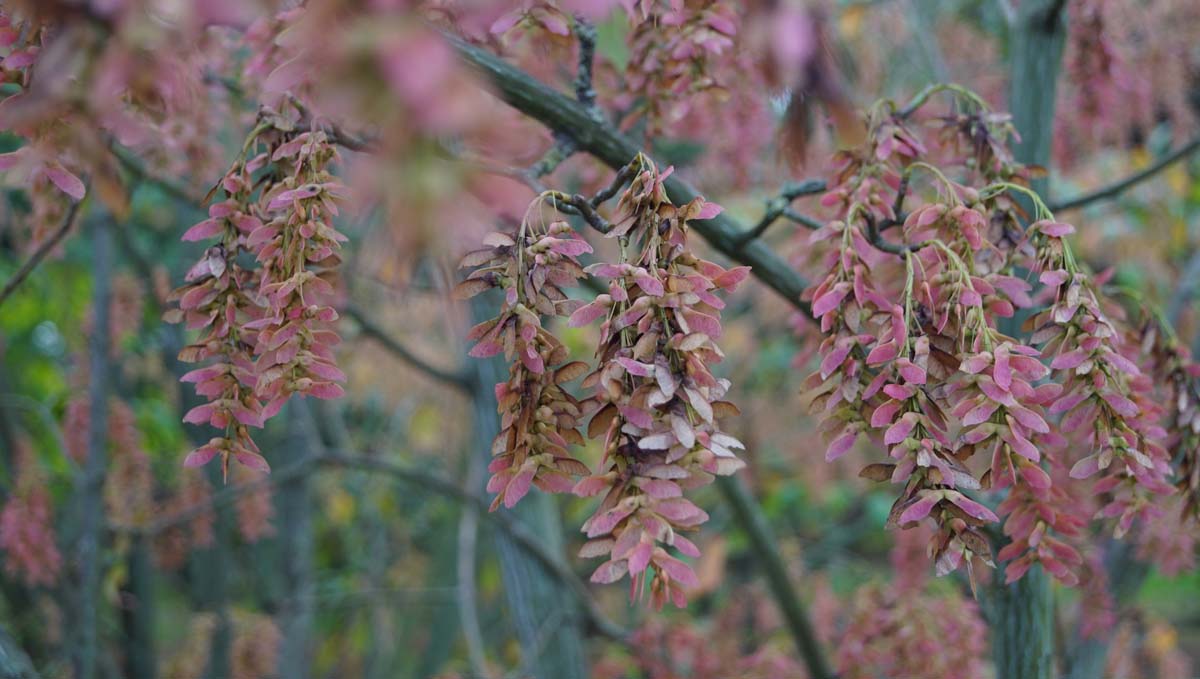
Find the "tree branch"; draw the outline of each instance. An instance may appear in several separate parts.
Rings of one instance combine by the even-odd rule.
[[[800,183],[786,186],[777,197],[768,200],[766,212],[756,225],[741,237],[742,245],[762,236],[780,217],[785,217],[806,227],[814,229],[822,227],[819,222],[791,210],[790,205],[794,200],[800,197],[820,193],[826,190],[826,181],[817,179],[811,179]]]
[[[26,262],[17,270],[0,291],[0,306],[2,304],[69,232],[73,226],[79,213],[82,201],[71,203],[61,225],[35,250]]]
[[[346,304],[341,311],[346,315],[354,319],[359,326],[362,334],[375,340],[391,353],[426,375],[446,385],[459,390],[468,391],[474,386],[466,375],[435,366],[418,357],[353,304]]]
[[[324,465],[347,468],[356,468],[385,474],[475,507],[483,517],[494,523],[525,551],[544,566],[546,570],[568,587],[578,598],[588,622],[597,633],[609,639],[624,642],[628,636],[624,630],[604,616],[591,596],[587,586],[562,560],[546,549],[539,538],[504,512],[491,512],[486,501],[459,486],[452,481],[423,471],[387,462],[373,457],[335,452],[327,452],[318,460]]]
[[[764,516],[741,480],[730,477],[718,477],[717,484],[732,508],[739,525],[747,534],[752,549],[757,557],[756,563],[761,567],[793,639],[806,665],[811,679],[834,679],[835,675],[829,665],[805,606],[792,584],[784,561],[776,546],[776,541]]]
[[[1150,178],[1171,165],[1189,156],[1200,148],[1200,137],[1196,137],[1177,149],[1163,156],[1146,168],[1123,179],[1086,194],[1048,206],[1054,212],[1079,208],[1097,202],[1114,198],[1130,188]]]
[[[372,456],[334,451],[325,451],[271,473],[251,482],[229,486],[212,494],[207,502],[157,519],[143,526],[109,526],[114,531],[136,535],[151,536],[232,503],[242,496],[265,487],[274,487],[324,467],[363,470],[381,473],[476,508],[480,516],[495,524],[553,575],[571,589],[579,599],[589,623],[597,634],[616,641],[625,642],[629,633],[603,615],[592,598],[587,586],[562,560],[547,550],[538,537],[504,512],[491,512],[486,501],[462,488],[453,481],[425,471],[385,461]]]
[[[583,106],[485,50],[470,44],[453,35],[443,34],[445,39],[457,50],[462,58],[485,76],[492,84],[501,98],[515,108],[555,131],[570,135],[581,150],[588,152],[615,169],[622,168],[641,151],[638,146],[607,124],[594,120]],[[741,244],[746,228],[725,213],[712,219],[693,222],[693,229],[717,250],[734,261],[751,266],[753,275],[788,300],[792,305],[810,315],[810,305],[800,298],[808,284],[787,262],[759,239]],[[668,196],[677,204],[687,203],[699,195],[695,188],[675,175],[664,181]]]

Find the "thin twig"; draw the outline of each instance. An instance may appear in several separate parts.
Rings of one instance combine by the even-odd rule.
[[[868,237],[871,244],[879,250],[893,254],[902,255],[907,252],[913,252],[924,247],[928,243],[906,244],[899,244],[888,241],[883,238],[879,226],[871,215],[867,215],[865,219],[868,229]]]
[[[635,162],[630,162],[620,168],[614,176],[609,185],[599,191],[592,197],[591,202],[593,206],[598,206],[615,196],[620,189],[637,173],[639,167]]]
[[[603,115],[596,103],[596,93],[593,86],[594,59],[597,34],[594,26],[582,16],[576,16],[573,30],[579,45],[577,73],[573,83],[577,101],[582,105],[597,122],[603,122]],[[555,132],[553,146],[528,171],[532,177],[539,178],[549,174],[579,150],[575,141],[569,134]]]
[[[1163,156],[1146,168],[1123,179],[1096,190],[1068,200],[1049,205],[1049,209],[1053,212],[1078,208],[1100,201],[1111,199],[1132,187],[1150,178],[1171,165],[1185,158],[1200,149],[1200,137],[1196,137],[1179,148]]]
[[[623,641],[628,638],[627,632],[604,616],[591,596],[587,586],[561,559],[547,549],[538,536],[516,521],[507,512],[490,512],[484,500],[447,479],[419,470],[391,463],[369,456],[331,452],[322,456],[321,463],[326,465],[361,469],[383,473],[474,506],[481,511],[481,516],[493,522],[517,544],[571,590],[578,598],[588,622],[597,633],[612,640]]]
[[[378,150],[377,139],[352,132],[347,130],[331,120],[324,120],[314,116],[304,104],[296,97],[289,95],[289,101],[301,115],[300,120],[296,122],[297,127],[305,127],[323,130],[331,142],[352,151],[363,152],[372,152]]]
[[[417,356],[357,307],[348,303],[340,310],[346,315],[354,319],[359,326],[362,333],[378,342],[391,353],[426,375],[458,390],[468,391],[474,386],[466,375],[435,366]]]
[[[797,212],[789,206],[782,211],[782,217],[783,217],[808,229],[815,230],[825,227],[820,221],[814,218]]]
[[[826,181],[818,179],[811,179],[802,182],[785,186],[780,195],[771,199],[767,203],[767,208],[763,216],[754,227],[745,233],[740,240],[741,245],[761,237],[781,216],[797,223],[813,229],[821,228],[821,224],[816,220],[793,211],[789,205],[799,197],[820,193],[826,190]]]
[[[466,42],[456,36],[442,32],[443,37],[465,61],[484,75],[502,100],[552,130],[570,134],[579,147],[615,169],[623,168],[642,151],[636,144],[608,124],[595,121],[581,105],[484,49]],[[717,250],[736,262],[750,266],[753,275],[782,296],[795,307],[811,315],[811,305],[801,298],[809,283],[788,262],[760,240],[741,242],[747,228],[725,213],[711,219],[694,221],[692,229]],[[675,174],[664,181],[668,197],[676,204],[686,204],[701,194]]]
[[[575,143],[568,138],[559,136],[549,150],[535,163],[525,173],[531,177],[538,178],[543,177],[553,172],[563,162],[576,152]]]
[[[21,267],[17,270],[0,291],[0,306],[71,230],[80,211],[82,200],[71,204],[61,224],[32,254]]]
[[[159,187],[164,193],[180,202],[201,208],[205,202],[202,197],[193,195],[190,189],[184,185],[171,179],[153,173],[135,156],[127,149],[112,141],[109,145],[109,150],[118,161],[128,172],[141,181]]]
[[[599,214],[591,200],[581,194],[572,195],[557,191],[548,191],[541,194],[557,209],[561,210],[563,206],[570,206],[587,224],[600,233],[606,234],[613,228],[612,224]]]

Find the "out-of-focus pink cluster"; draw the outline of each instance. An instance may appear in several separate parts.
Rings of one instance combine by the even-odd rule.
[[[45,483],[45,475],[38,468],[38,462],[27,439],[20,439],[13,455],[13,482],[8,498],[0,512],[0,548],[4,553],[5,572],[22,580],[29,586],[51,586],[56,582],[62,567],[62,558],[57,548],[52,499]]]

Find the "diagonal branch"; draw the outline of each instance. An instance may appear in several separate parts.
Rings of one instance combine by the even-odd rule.
[[[0,291],[0,304],[2,304],[69,232],[72,228],[80,211],[82,201],[76,201],[70,206],[60,226],[36,249],[25,263],[17,270]]]
[[[109,529],[122,534],[151,536],[229,504],[243,496],[265,487],[272,487],[325,468],[358,469],[383,474],[473,507],[487,520],[494,524],[572,591],[580,601],[588,622],[596,633],[614,641],[627,641],[628,632],[606,617],[593,599],[587,586],[569,566],[543,544],[540,538],[506,512],[491,512],[486,501],[461,487],[451,479],[413,467],[389,462],[370,455],[337,451],[324,451],[250,482],[226,487],[213,494],[207,502],[156,519],[143,526],[132,527],[111,525]]]
[[[559,558],[547,549],[541,538],[516,521],[506,512],[489,512],[487,502],[448,479],[416,469],[392,463],[366,455],[329,452],[321,455],[320,462],[329,466],[360,469],[388,475],[473,506],[479,510],[481,517],[493,522],[524,550],[571,590],[577,597],[589,622],[597,633],[612,640],[626,640],[627,633],[603,615],[591,595],[586,584]]]
[[[1148,179],[1175,163],[1186,158],[1200,149],[1200,137],[1196,137],[1177,149],[1163,156],[1146,168],[1123,179],[1096,190],[1068,200],[1049,205],[1050,211],[1055,212],[1083,207],[1092,203],[1112,199],[1116,197],[1123,192]]]
[[[487,51],[448,34],[442,35],[458,51],[461,57],[485,76],[502,99],[521,112],[539,121],[554,131],[570,135],[579,147],[615,169],[622,168],[642,150],[637,145],[606,123],[595,120],[583,106]],[[753,275],[805,313],[810,315],[810,304],[800,299],[808,282],[766,244],[757,239],[745,244],[741,242],[747,228],[724,213],[712,219],[696,221],[693,227],[711,246],[734,261],[751,266]],[[687,203],[699,195],[695,188],[675,175],[664,181],[668,196],[677,204]]]
[[[810,676],[814,679],[834,679],[835,675],[829,666],[812,621],[798,593],[793,586],[787,571],[787,566],[776,546],[775,541],[765,517],[750,493],[739,479],[727,477],[719,477],[717,484],[749,538],[751,547],[757,557],[756,565],[761,568],[776,596],[776,601],[796,645],[806,664]]]
[[[432,378],[456,389],[468,391],[474,387],[465,375],[433,365],[417,356],[369,317],[358,307],[348,304],[340,310],[346,315],[354,319],[363,334],[375,340],[391,353],[418,370]]]

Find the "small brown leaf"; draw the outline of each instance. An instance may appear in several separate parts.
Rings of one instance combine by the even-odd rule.
[[[859,473],[859,477],[879,482],[888,481],[891,477],[896,465],[883,463],[876,463],[865,466]]]
[[[594,415],[590,421],[588,427],[588,438],[596,438],[606,432],[612,420],[617,414],[617,409],[615,405],[609,403]]]
[[[713,414],[715,418],[734,417],[742,415],[740,410],[734,403],[727,401],[717,401],[712,404]]]
[[[480,266],[490,261],[496,257],[495,251],[490,248],[472,251],[463,256],[459,264],[459,268],[472,268]]]
[[[588,369],[588,364],[582,361],[574,361],[563,366],[556,370],[554,376],[554,380],[556,384],[562,384],[573,380],[584,374]]]
[[[468,279],[460,283],[454,288],[453,293],[454,298],[462,300],[469,299],[481,293],[494,287],[491,283],[483,279]]]

